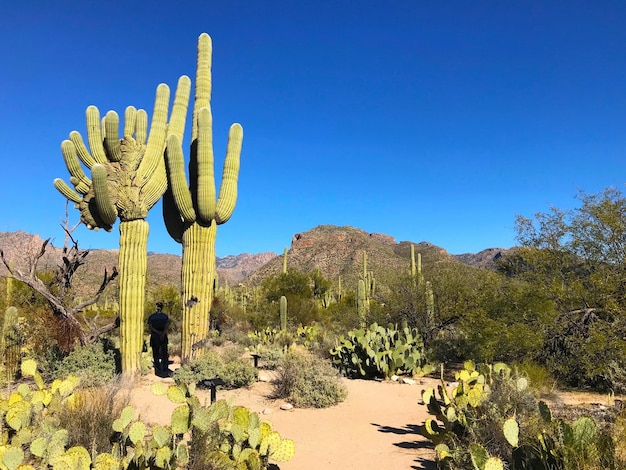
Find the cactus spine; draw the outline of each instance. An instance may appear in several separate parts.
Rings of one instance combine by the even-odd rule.
[[[281,296],[280,301],[280,326],[282,331],[285,331],[287,328],[287,299],[285,296]]]
[[[149,134],[147,113],[130,106],[126,109],[123,138],[119,139],[119,116],[110,110],[101,121],[99,110],[94,106],[88,107],[86,112],[89,152],[77,130],[70,133],[70,138],[62,143],[62,151],[74,190],[58,177],[54,182],[55,187],[68,199],[74,202],[81,215],[81,221],[90,229],[102,228],[110,232],[116,219],[120,219],[119,286],[120,303],[122,371],[127,375],[137,374],[141,369],[141,353],[143,337],[143,316],[147,259],[147,240],[149,228],[146,219],[149,209],[162,197],[167,185],[166,171],[163,156],[167,137],[174,135],[180,138],[184,130],[190,89],[190,79],[183,75],[179,80],[171,115],[168,123],[170,89],[163,83],[157,87],[153,116]],[[81,163],[91,170],[91,179],[84,173]]]
[[[163,205],[164,220],[168,231],[173,238],[182,244],[182,291],[183,309],[181,357],[184,363],[192,359],[192,344],[205,340],[208,334],[213,293],[213,280],[216,272],[215,245],[217,226],[228,221],[232,214],[236,203],[240,155],[243,137],[243,128],[238,124],[233,124],[230,128],[221,186],[217,200],[214,173],[214,160],[212,140],[211,89],[211,67],[212,45],[210,36],[204,32],[198,39],[198,50],[190,159],[189,187],[187,183],[181,137],[173,134],[167,140],[166,160],[169,182],[169,187],[164,196]]]

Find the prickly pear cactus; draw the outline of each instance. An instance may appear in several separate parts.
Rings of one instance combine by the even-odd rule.
[[[421,335],[415,328],[411,329],[404,325],[400,330],[391,324],[386,328],[374,323],[368,328],[362,328],[350,331],[347,335],[341,337],[337,346],[330,351],[331,356],[336,367],[350,377],[373,378],[387,378],[395,374],[422,375],[430,373],[432,369],[427,360]]]

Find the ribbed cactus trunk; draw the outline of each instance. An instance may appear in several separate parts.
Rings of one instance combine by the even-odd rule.
[[[183,315],[181,356],[185,362],[195,356],[193,345],[206,339],[208,335],[210,320],[210,309],[213,299],[213,287],[216,271],[215,241],[217,230],[217,224],[213,220],[209,227],[195,223],[191,225],[184,233],[182,239],[183,252],[182,261],[182,274],[181,278],[183,298]]]
[[[141,356],[143,345],[143,334],[144,328],[143,317],[145,298],[145,283],[147,267],[147,245],[149,229],[148,223],[143,219],[129,221],[121,221],[119,227],[120,231],[119,274],[120,327],[122,371],[126,375],[134,375],[141,372]]]
[[[361,327],[364,327],[366,324],[366,319],[368,307],[368,300],[366,294],[366,288],[364,280],[359,279],[357,287],[357,312],[359,320]]]
[[[287,299],[285,296],[281,296],[280,300],[280,304],[279,308],[280,312],[280,327],[282,331],[286,331],[287,327]]]
[[[16,307],[11,306],[6,309],[4,316],[4,320],[2,329],[1,348],[1,352],[4,357],[5,379],[8,382],[12,382],[16,377],[20,366],[21,352],[21,333],[19,329],[19,318],[18,311]]]
[[[13,278],[11,277],[7,277],[5,278],[6,282],[6,300],[5,305],[7,308],[12,305],[13,301],[12,296],[13,298]],[[10,264],[11,268],[13,267],[12,263],[11,265]]]
[[[435,315],[434,294],[432,288],[431,282],[427,280],[425,284],[426,296],[427,323],[429,328],[434,327],[435,321]]]

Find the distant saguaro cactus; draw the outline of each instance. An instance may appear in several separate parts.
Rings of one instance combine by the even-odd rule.
[[[153,115],[149,133],[147,112],[130,106],[126,108],[123,138],[119,139],[119,116],[113,111],[109,111],[101,121],[98,108],[89,105],[86,112],[88,142],[91,152],[87,149],[79,132],[71,131],[69,140],[63,141],[61,148],[74,190],[59,178],[54,180],[55,187],[68,199],[75,203],[80,212],[82,222],[90,229],[102,228],[110,232],[118,217],[120,234],[119,267],[120,325],[122,369],[125,374],[135,374],[141,370],[141,354],[143,343],[143,316],[145,296],[145,281],[147,265],[147,244],[149,228],[146,219],[149,210],[161,198],[167,187],[166,169],[163,156],[168,135],[181,139],[184,129],[190,91],[190,79],[183,75],[179,80],[171,115],[168,123],[170,90],[166,84],[160,84],[157,88]],[[91,171],[90,178],[84,173],[81,162]]]
[[[287,298],[283,295],[280,299],[280,327],[283,332],[287,329]]]
[[[183,302],[181,359],[184,363],[191,359],[194,344],[201,342],[207,337],[210,323],[210,312],[213,299],[213,282],[216,271],[215,246],[217,226],[228,221],[234,210],[237,198],[237,187],[243,132],[241,125],[235,123],[230,128],[220,190],[217,199],[214,172],[214,159],[212,137],[211,90],[211,73],[212,43],[209,35],[204,33],[198,39],[198,51],[189,170],[189,187],[186,176],[182,142],[178,135],[171,135],[167,141],[166,160],[170,185],[163,198],[163,211],[166,228],[173,239],[182,244],[182,298]]]
[[[21,356],[22,334],[19,324],[19,315],[16,307],[12,306],[6,309],[2,329],[2,335],[0,347],[0,351],[4,358],[4,366],[5,378],[8,382],[12,382],[16,377],[19,370]]]
[[[357,312],[358,316],[361,326],[364,326],[366,323],[366,318],[369,307],[369,299],[367,298],[366,291],[365,283],[363,279],[359,279],[357,287]]]
[[[282,272],[283,274],[287,274],[288,269],[287,268],[288,255],[288,251],[286,247],[284,248],[283,259]]]

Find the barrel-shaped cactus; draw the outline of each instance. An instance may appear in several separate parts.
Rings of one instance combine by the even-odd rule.
[[[181,139],[176,134],[168,138],[166,156],[169,185],[163,200],[163,209],[165,224],[171,236],[182,245],[182,291],[183,309],[181,357],[184,363],[192,358],[193,345],[204,341],[208,335],[211,305],[213,300],[213,287],[216,270],[215,245],[217,226],[229,220],[236,204],[240,154],[243,137],[243,128],[238,124],[233,124],[230,129],[219,196],[217,196],[214,174],[214,158],[212,140],[211,89],[211,67],[212,45],[210,36],[202,33],[198,40],[198,52],[189,171],[189,184],[187,180]]]
[[[90,229],[102,228],[110,232],[118,217],[120,234],[119,268],[120,324],[122,367],[124,374],[133,374],[140,371],[143,340],[143,318],[147,256],[148,225],[146,218],[149,210],[162,196],[167,186],[166,170],[163,156],[168,136],[180,139],[184,130],[190,90],[190,79],[184,75],[179,80],[171,115],[168,122],[170,91],[167,85],[162,84],[157,87],[153,116],[148,134],[148,114],[131,106],[126,109],[123,136],[119,136],[119,116],[110,110],[102,120],[99,111],[95,106],[89,106],[86,110],[88,150],[80,133],[75,131],[60,145],[73,189],[61,179],[55,179],[54,185],[66,198],[74,202],[81,215],[81,221]],[[90,177],[84,172],[83,166],[90,170]]]

